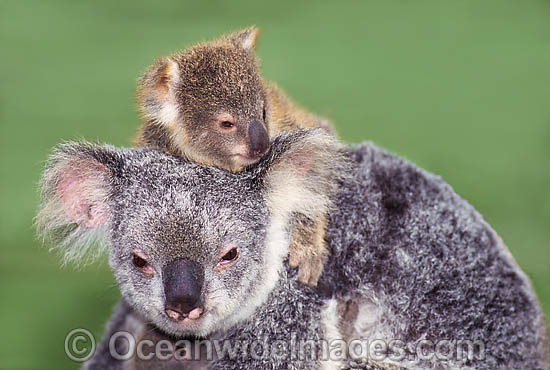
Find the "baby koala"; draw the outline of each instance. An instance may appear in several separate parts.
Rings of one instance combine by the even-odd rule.
[[[291,132],[275,139],[267,156],[238,174],[200,165],[149,148],[125,149],[82,143],[62,144],[52,155],[42,178],[42,205],[36,221],[40,232],[65,251],[66,260],[82,260],[99,250],[91,246],[94,239],[109,247],[111,265],[123,297],[109,324],[105,338],[85,369],[168,369],[189,368],[232,369],[396,369],[455,368],[474,369],[550,369],[548,334],[544,315],[528,280],[499,238],[476,211],[439,178],[369,143],[346,149],[321,130]],[[300,285],[287,259],[295,215],[313,208],[328,212],[327,234],[333,258],[328,261],[317,288]],[[206,338],[222,346],[246,345],[234,353],[219,351],[213,356],[201,355],[193,359],[173,357],[166,362],[132,357],[123,361],[112,357],[110,338],[123,329],[135,337],[175,343],[184,339],[193,347]],[[245,344],[259,341],[268,349],[259,355]],[[463,345],[473,350],[464,355]]]
[[[327,121],[298,107],[276,84],[265,81],[260,74],[259,62],[255,52],[255,44],[260,32],[257,28],[251,27],[219,38],[212,41],[200,43],[167,57],[159,58],[144,74],[138,85],[139,106],[144,122],[139,131],[136,142],[140,146],[147,145],[160,149],[169,154],[186,158],[201,164],[213,166],[236,172],[258,161],[268,151],[271,139],[282,133],[304,128],[321,127],[334,133],[332,125]],[[324,214],[311,213],[299,215],[290,251],[291,263],[294,267],[300,266],[300,281],[306,284],[316,285],[329,251],[324,239],[326,218]]]

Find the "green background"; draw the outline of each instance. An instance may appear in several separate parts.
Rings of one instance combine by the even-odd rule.
[[[258,50],[266,77],[280,83],[300,104],[332,119],[345,142],[372,140],[443,176],[464,197],[472,203],[498,231],[532,281],[546,311],[550,313],[550,186],[550,2],[541,0],[453,0],[409,1],[385,0],[353,2],[280,0],[267,2],[213,1],[44,1],[0,0],[0,159],[1,163],[0,214],[0,369],[70,369],[78,367],[65,356],[63,348],[65,334],[74,327],[88,328],[99,338],[119,294],[104,260],[80,271],[70,266],[61,269],[58,256],[36,241],[31,222],[37,207],[37,183],[43,163],[54,144],[80,137],[127,146],[139,123],[134,95],[137,76],[157,57],[254,23],[264,30]]]

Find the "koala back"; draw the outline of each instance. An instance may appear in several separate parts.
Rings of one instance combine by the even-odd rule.
[[[427,339],[433,342],[468,340],[481,342],[484,347],[483,359],[454,363],[453,366],[472,366],[476,368],[545,368],[549,366],[548,357],[547,327],[544,314],[528,279],[496,233],[475,209],[438,176],[429,173],[369,142],[347,151],[351,163],[349,176],[341,183],[341,190],[335,197],[333,210],[330,214],[327,235],[331,248],[331,257],[320,282],[321,289],[344,300],[356,300],[360,306],[355,335],[414,343]],[[419,361],[428,366],[433,360]],[[439,362],[449,365],[450,361]]]

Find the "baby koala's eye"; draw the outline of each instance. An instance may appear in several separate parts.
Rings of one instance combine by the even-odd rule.
[[[221,269],[234,262],[239,258],[240,254],[240,248],[236,246],[233,246],[228,249],[227,249],[223,252],[222,253],[220,259],[217,264],[217,270]]]
[[[266,109],[264,104],[263,111],[263,120],[265,124],[266,121]]]
[[[141,272],[149,276],[153,276],[154,274],[154,269],[149,263],[146,256],[145,255],[142,251],[136,250],[132,252],[132,262],[135,267]]]
[[[223,132],[228,132],[232,131],[236,128],[235,119],[232,115],[227,112],[221,112],[221,113],[214,117],[216,124],[217,125],[219,130]]]
[[[235,126],[233,122],[229,121],[225,120],[227,121],[223,121],[219,122],[219,125],[221,128],[226,130],[231,129]]]

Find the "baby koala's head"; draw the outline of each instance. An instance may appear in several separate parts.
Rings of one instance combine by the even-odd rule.
[[[118,149],[111,146],[85,143],[70,143],[59,146],[50,158],[42,179],[42,205],[36,220],[39,231],[64,250],[66,260],[87,261],[101,251],[96,242],[110,248],[110,263],[124,298],[134,309],[167,333],[178,335],[206,335],[219,329],[226,328],[249,316],[266,298],[277,282],[283,259],[287,255],[293,212],[306,213],[324,211],[329,207],[331,194],[336,190],[340,153],[338,145],[332,137],[321,130],[295,132],[276,139],[269,153],[260,162],[240,173],[233,173],[212,167],[206,167],[147,148],[135,149]]]
[[[201,43],[170,56],[161,58],[146,71],[138,86],[139,107],[146,122],[140,133],[140,142],[161,148],[171,154],[179,154],[201,164],[217,166],[228,170],[237,171],[259,160],[269,149],[270,141],[268,119],[268,104],[265,90],[254,51],[254,45],[260,30],[253,28],[249,28],[209,42]]]

